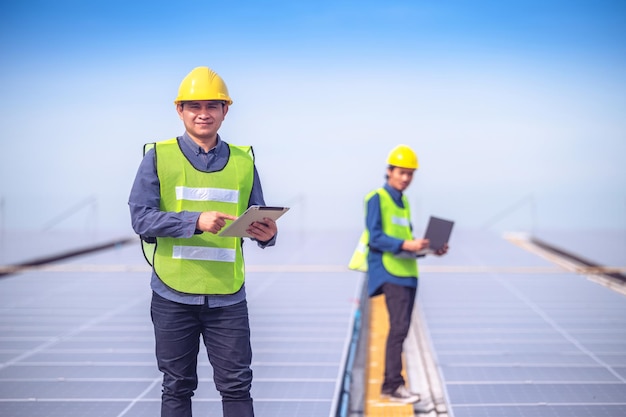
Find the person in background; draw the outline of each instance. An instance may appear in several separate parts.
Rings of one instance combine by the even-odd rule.
[[[129,204],[133,230],[141,237],[146,258],[152,266],[151,285],[152,292],[151,313],[155,335],[157,364],[163,374],[161,417],[192,417],[191,398],[198,385],[197,366],[200,338],[204,343],[213,371],[214,384],[222,397],[223,417],[254,417],[253,402],[250,393],[252,381],[250,331],[246,297],[242,238],[221,237],[217,234],[229,221],[234,220],[252,205],[265,205],[263,194],[251,147],[235,146],[222,141],[218,131],[233,102],[221,77],[208,67],[196,67],[182,81],[174,104],[185,130],[181,136],[147,145],[130,193]],[[274,246],[278,227],[273,220],[267,218],[250,225],[247,231],[260,247]]]
[[[399,145],[392,149],[387,158],[386,182],[382,187],[368,193],[365,198],[365,217],[366,229],[363,233],[349,266],[351,269],[368,271],[368,296],[373,297],[384,294],[389,318],[389,331],[386,342],[384,379],[381,389],[381,396],[391,401],[409,404],[418,402],[420,398],[419,394],[409,391],[402,375],[402,357],[403,343],[408,334],[418,285],[418,267],[417,262],[418,252],[428,248],[430,242],[426,239],[414,239],[408,200],[404,193],[411,183],[415,172],[418,168],[417,154],[407,145]],[[442,255],[448,251],[447,244],[435,254]]]

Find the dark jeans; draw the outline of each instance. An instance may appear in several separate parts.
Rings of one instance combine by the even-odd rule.
[[[386,344],[384,381],[382,387],[382,393],[391,393],[406,382],[402,376],[402,357],[403,343],[408,334],[410,325],[412,312],[415,300],[416,288],[407,287],[389,283],[385,283],[382,287],[389,316],[389,331]]]
[[[192,417],[191,398],[198,385],[197,366],[200,336],[202,336],[213,369],[215,386],[222,396],[223,417],[253,417],[254,413],[250,391],[252,380],[250,334],[247,305],[246,301],[227,307],[209,308],[205,305],[189,305],[173,302],[153,293],[151,308],[151,314],[154,327],[156,343],[156,355],[159,369],[163,374],[161,417]]]

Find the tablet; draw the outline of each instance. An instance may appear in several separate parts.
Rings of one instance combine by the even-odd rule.
[[[286,207],[264,206],[252,205],[244,213],[220,232],[218,236],[227,237],[251,237],[246,231],[251,224],[257,221],[262,222],[263,218],[269,218],[276,220],[290,209]]]

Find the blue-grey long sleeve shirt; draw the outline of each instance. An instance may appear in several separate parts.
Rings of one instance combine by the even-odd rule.
[[[403,240],[388,235],[383,232],[381,207],[379,194],[375,193],[366,203],[366,226],[369,232],[368,273],[368,293],[370,297],[381,294],[381,288],[384,283],[391,283],[404,286],[413,287],[417,287],[417,278],[398,277],[391,274],[384,268],[382,261],[383,252],[389,252],[395,254],[399,254],[402,250]],[[403,208],[402,193],[386,184],[383,186],[388,192],[397,206]]]
[[[129,205],[132,226],[135,232],[145,238],[167,237],[182,238],[188,238],[201,231],[196,229],[196,223],[201,213],[185,211],[177,212],[164,212],[160,210],[160,183],[156,170],[155,151],[152,149],[147,152],[139,166],[129,197]],[[228,144],[218,136],[216,146],[207,152],[194,142],[186,132],[177,139],[184,155],[196,169],[205,172],[214,172],[223,169],[228,161],[229,155]],[[181,303],[199,305],[208,303],[209,307],[221,307],[235,304],[244,300],[246,296],[245,285],[235,294],[223,295],[203,295],[187,294],[176,291],[167,286],[161,281],[153,270],[151,278],[151,287],[154,292],[169,300]],[[254,172],[253,184],[248,205],[265,205],[262,188],[256,166]],[[274,246],[276,235],[269,242],[256,242],[261,247]]]

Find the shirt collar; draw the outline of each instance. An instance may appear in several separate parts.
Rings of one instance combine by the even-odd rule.
[[[402,197],[402,192],[390,186],[386,183],[383,186],[385,190],[387,190],[391,197],[397,200],[400,200]]]
[[[223,146],[223,142],[218,133],[217,137],[216,146],[207,152],[195,142],[193,140],[188,134],[189,133],[185,132],[181,137],[181,141],[182,145],[192,152],[195,156],[202,154],[215,153]]]

